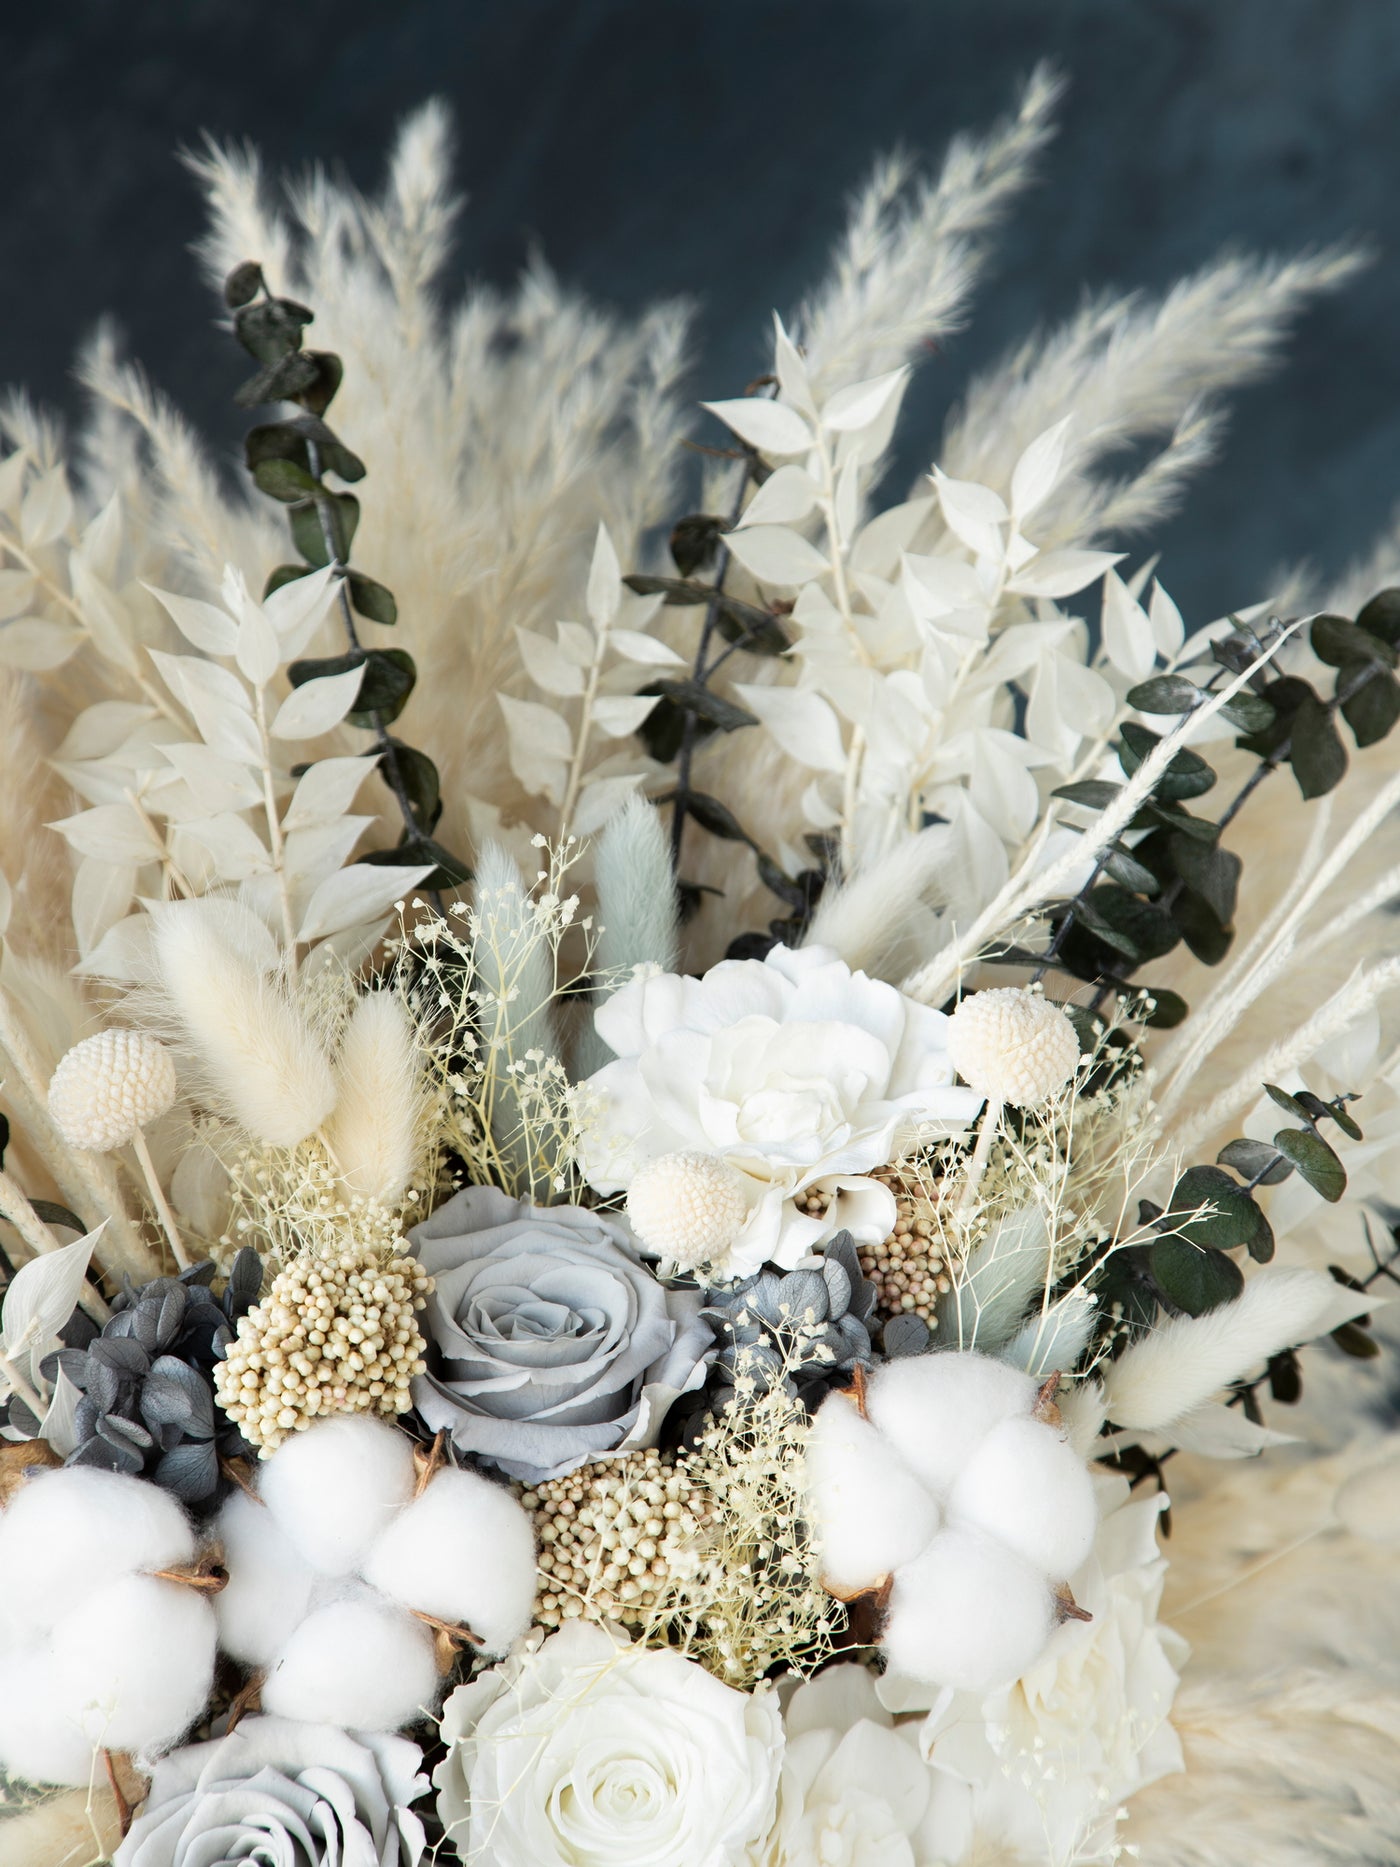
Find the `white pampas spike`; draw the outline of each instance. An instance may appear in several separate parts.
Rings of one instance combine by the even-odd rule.
[[[1198,1317],[1173,1317],[1106,1366],[1103,1375],[1106,1411],[1114,1424],[1143,1431],[1162,1429],[1277,1352],[1327,1332],[1382,1302],[1373,1293],[1352,1291],[1322,1272],[1267,1266],[1255,1272],[1238,1298]]]
[[[344,1184],[352,1192],[390,1206],[404,1192],[419,1167],[421,1155],[422,1078],[414,1026],[401,1000],[391,991],[371,991],[360,996],[347,1022],[336,1061],[336,1104],[326,1127],[326,1138]]]
[[[678,904],[666,831],[656,807],[634,795],[609,820],[598,840],[595,864],[599,927],[594,969],[617,978],[639,965],[654,965],[667,973],[676,969],[679,937]],[[588,1021],[580,1033],[574,1061],[574,1074],[582,1080],[611,1060],[611,1053]]]
[[[313,1028],[278,975],[260,971],[201,901],[186,901],[163,908],[156,918],[154,941],[160,983],[188,1049],[193,1053],[210,1095],[254,1137],[272,1146],[292,1147],[320,1128],[336,1102],[336,1086],[329,1059]]]
[[[499,844],[484,845],[476,866],[473,960],[481,993],[479,1004],[483,1046],[494,1060],[488,1076],[496,1086],[489,1125],[505,1169],[529,1189],[534,1166],[524,1137],[528,1129],[510,1065],[523,1064],[529,1051],[558,1055],[551,1014],[554,984],[550,951],[537,923],[532,904],[514,859]]]
[[[858,865],[851,876],[823,893],[802,944],[831,947],[852,968],[892,982],[903,975],[917,955],[913,950],[923,900],[946,856],[946,843],[936,827],[918,833],[885,854]]]

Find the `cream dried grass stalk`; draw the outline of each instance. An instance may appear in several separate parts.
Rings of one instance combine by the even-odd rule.
[[[337,1100],[326,1127],[326,1140],[347,1191],[387,1206],[397,1201],[421,1170],[423,1161],[422,1133],[425,1096],[421,1056],[415,1027],[403,1002],[393,990],[376,990],[359,997],[345,1025],[335,1066]]]

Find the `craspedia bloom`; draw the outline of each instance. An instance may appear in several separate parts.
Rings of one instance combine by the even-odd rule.
[[[177,1082],[174,1061],[165,1046],[152,1036],[133,1030],[113,1027],[82,1040],[61,1058],[47,1092],[49,1113],[67,1145],[94,1152],[107,1152],[128,1144],[136,1134],[168,1111],[176,1098]]]
[[[1041,996],[1018,987],[983,990],[962,1000],[950,1018],[947,1039],[949,1056],[962,1079],[991,1101],[1028,1109],[1040,1106],[1069,1080],[1078,1065],[1080,1049],[1076,1030],[1062,1009]]]
[[[739,1235],[749,1208],[742,1178],[723,1158],[697,1151],[670,1153],[646,1163],[639,1169],[627,1193],[627,1212],[634,1231],[646,1250],[686,1271],[705,1266],[720,1269]]]
[[[239,1321],[237,1336],[213,1374],[219,1404],[265,1459],[294,1431],[325,1415],[353,1411],[394,1417],[412,1406],[411,1380],[425,1371],[426,1344],[415,1320],[434,1284],[412,1258],[389,1257],[370,1249],[351,1249],[329,1257],[297,1260],[278,1274],[264,1298]]]

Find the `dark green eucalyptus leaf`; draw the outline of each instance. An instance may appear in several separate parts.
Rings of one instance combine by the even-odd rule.
[[[398,620],[397,604],[392,592],[383,584],[353,569],[347,574],[352,605],[359,614],[374,622],[387,626],[394,625]]]
[[[472,875],[471,867],[431,837],[406,834],[394,848],[370,852],[357,859],[360,864],[370,866],[416,866],[426,864],[436,865],[417,886],[429,891],[455,888],[470,880]]]
[[[1331,1340],[1346,1354],[1359,1359],[1376,1359],[1380,1353],[1380,1344],[1355,1322],[1346,1322],[1331,1332]]]
[[[1169,1029],[1179,1026],[1188,1015],[1189,1007],[1186,1000],[1179,994],[1166,988],[1153,986],[1145,989],[1138,999],[1127,1001],[1127,1007],[1139,1007],[1135,1009],[1125,1008],[1125,1015],[1152,1028]]]
[[[1234,1261],[1219,1251],[1194,1245],[1179,1237],[1159,1239],[1151,1248],[1150,1263],[1152,1277],[1162,1293],[1174,1308],[1190,1316],[1199,1316],[1237,1298],[1244,1289],[1243,1275]]]
[[[1075,910],[1082,923],[1102,941],[1135,963],[1164,956],[1178,944],[1180,936],[1170,916],[1160,908],[1145,902],[1115,884],[1109,883],[1095,886]]]
[[[292,509],[289,518],[294,543],[313,568],[320,568],[330,561],[325,531],[329,528],[336,562],[347,562],[359,520],[360,506],[354,494],[322,492],[316,500]]]
[[[1311,693],[1299,706],[1293,717],[1289,760],[1303,797],[1309,799],[1328,793],[1340,783],[1348,767],[1347,754],[1330,711]]]
[[[305,467],[287,459],[269,458],[256,463],[252,470],[252,476],[259,490],[284,503],[296,503],[315,496],[320,484]]]
[[[1250,1256],[1256,1262],[1265,1263],[1271,1261],[1275,1252],[1275,1237],[1268,1219],[1261,1207],[1256,1204],[1257,1223],[1255,1231],[1247,1241],[1247,1249]]]
[[[340,358],[335,353],[311,350],[301,353],[315,369],[315,379],[299,392],[296,399],[312,414],[322,415],[336,395],[343,379],[343,366]]]
[[[752,845],[752,840],[726,805],[709,794],[688,790],[685,796],[686,813],[711,834],[724,840],[736,841]]]
[[[1093,1055],[1097,1047],[1103,1020],[1087,1007],[1066,1002],[1061,1007],[1074,1029],[1079,1040],[1081,1058]]]
[[[302,330],[315,316],[307,307],[286,299],[271,298],[244,305],[234,312],[234,332],[242,346],[261,363],[268,364],[301,347]]]
[[[1358,625],[1369,633],[1393,646],[1400,646],[1400,588],[1392,587],[1381,591],[1363,606],[1356,619]]]
[[[1241,691],[1223,704],[1220,710],[1222,716],[1243,732],[1252,734],[1266,731],[1274,724],[1276,715],[1274,709],[1268,700],[1257,695]]]
[[[1170,914],[1192,954],[1205,965],[1218,965],[1228,952],[1233,940],[1233,930],[1223,925],[1208,902],[1189,887],[1183,887],[1172,902]]]
[[[667,606],[695,606],[709,601],[714,592],[710,586],[694,581],[633,573],[624,576],[622,580],[628,589],[639,595],[663,595]]]
[[[790,638],[776,617],[770,612],[722,594],[717,599],[717,627],[724,639],[746,652],[762,656],[773,657],[787,653],[791,646]]]
[[[721,535],[729,527],[726,519],[708,514],[700,513],[688,515],[679,520],[673,529],[669,541],[672,558],[684,578],[708,567],[714,560]]]
[[[1384,740],[1400,718],[1400,683],[1389,673],[1378,671],[1371,677],[1353,689],[1342,699],[1340,709],[1352,732],[1359,749]]]
[[[1239,856],[1229,851],[1178,834],[1171,837],[1169,848],[1171,857],[1182,880],[1204,900],[1223,927],[1228,927],[1234,917],[1238,887],[1243,865]]]
[[[687,714],[671,700],[661,698],[639,727],[636,735],[642,742],[650,756],[662,764],[670,764],[678,756],[684,737]],[[697,719],[695,729],[696,739],[707,737],[716,730],[713,725]],[[641,694],[650,695],[659,692],[659,684],[654,681],[639,689]]]
[[[387,767],[391,756],[401,786],[408,799],[415,824],[420,832],[427,834],[435,827],[442,810],[439,773],[432,759],[422,752],[392,737],[386,737],[386,747],[378,762],[380,773],[389,781]]]
[[[1342,1199],[1347,1183],[1345,1168],[1333,1149],[1312,1130],[1283,1129],[1274,1135],[1274,1144],[1294,1165],[1303,1179],[1330,1204]]]
[[[755,850],[758,873],[764,885],[792,910],[798,913],[805,912],[809,906],[807,892],[770,857],[761,851]]]
[[[1294,1170],[1291,1162],[1269,1143],[1243,1138],[1230,1141],[1217,1155],[1217,1161],[1222,1165],[1231,1167],[1246,1179],[1265,1185],[1277,1184],[1287,1178]]]
[[[1257,1230],[1259,1208],[1250,1195],[1243,1191],[1234,1178],[1218,1166],[1199,1166],[1188,1169],[1178,1180],[1159,1226],[1191,1244],[1226,1251],[1248,1242]]]
[[[318,375],[317,367],[305,353],[299,350],[291,352],[264,366],[235,390],[234,401],[240,407],[255,407],[266,403],[296,399],[316,383]]]
[[[312,680],[342,673],[365,662],[364,650],[348,650],[337,656],[298,659],[289,664],[286,671],[290,683],[294,688]]]
[[[364,656],[365,674],[354,708],[345,716],[351,725],[373,729],[397,718],[416,684],[416,667],[412,657],[402,649],[373,649]]]
[[[1129,706],[1150,714],[1182,714],[1192,711],[1200,702],[1200,691],[1190,680],[1178,675],[1160,675],[1152,678],[1129,689],[1125,699]]]
[[[1071,783],[1055,788],[1050,795],[1100,812],[1122,793],[1123,786],[1116,783],[1099,780],[1085,780]]]
[[[245,261],[235,267],[226,275],[223,288],[225,305],[231,310],[237,310],[251,302],[263,290],[263,275],[260,265],[254,261]]]
[[[1160,885],[1155,875],[1125,849],[1115,848],[1106,856],[1104,864],[1105,872],[1109,877],[1131,891],[1151,897],[1160,892]]]
[[[1201,795],[1213,788],[1217,780],[1216,774],[1206,760],[1187,748],[1174,755],[1154,789],[1154,795],[1169,801],[1181,800]],[[1118,755],[1125,771],[1131,777],[1162,737],[1139,722],[1125,720],[1120,728],[1121,742]]]
[[[1276,1104],[1287,1112],[1307,1122],[1311,1122],[1313,1118],[1310,1112],[1299,1099],[1277,1085],[1265,1082],[1263,1086],[1267,1094]]]
[[[1323,613],[1312,621],[1309,632],[1312,649],[1319,659],[1328,665],[1339,668],[1351,663],[1376,663],[1386,668],[1395,668],[1397,660],[1396,651],[1389,643],[1373,635],[1361,625],[1338,616]]]
[[[641,691],[649,693],[655,691],[684,711],[708,722],[720,731],[729,732],[758,723],[756,717],[745,709],[723,697],[712,692],[700,682],[693,679],[663,679],[650,684]]]
[[[1338,1125],[1351,1139],[1359,1141],[1364,1139],[1363,1130],[1340,1102],[1326,1104],[1327,1116]]]
[[[1148,821],[1154,821],[1202,843],[1212,844],[1217,841],[1219,834],[1218,826],[1203,819],[1197,818],[1176,805],[1157,802],[1152,802],[1145,806],[1142,816]]]
[[[1294,1405],[1300,1400],[1302,1392],[1301,1368],[1297,1352],[1288,1348],[1269,1358],[1267,1368],[1270,1396],[1279,1405]]]
[[[80,1236],[84,1235],[88,1230],[81,1218],[65,1205],[45,1199],[34,1198],[29,1201],[35,1213],[46,1225],[69,1230]]]
[[[298,564],[286,564],[275,567],[266,580],[263,591],[264,600],[281,587],[311,574],[310,567],[304,563]]]

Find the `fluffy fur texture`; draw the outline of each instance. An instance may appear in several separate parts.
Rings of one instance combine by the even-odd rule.
[[[325,1133],[347,1190],[389,1206],[402,1195],[421,1165],[423,1095],[421,1062],[413,1024],[398,996],[378,990],[359,997],[347,1022],[335,1065],[336,1103]]]

